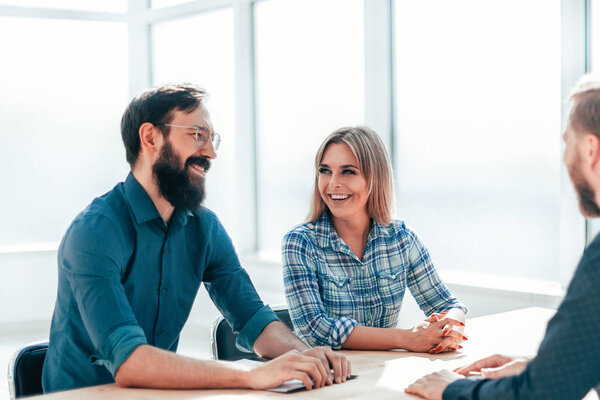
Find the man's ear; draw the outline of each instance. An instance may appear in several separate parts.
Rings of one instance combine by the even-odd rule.
[[[148,122],[141,125],[138,132],[140,137],[140,142],[141,150],[145,151],[150,154],[156,153],[159,149],[160,142],[162,138],[162,134],[152,123],[148,123]]]

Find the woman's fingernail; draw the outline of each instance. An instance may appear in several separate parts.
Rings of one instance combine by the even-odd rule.
[[[458,345],[458,349],[462,349],[463,347],[464,346]]]
[[[461,326],[465,326],[465,323],[459,321],[460,325]]]
[[[463,335],[463,338],[461,338],[465,341],[469,339],[467,337]]]

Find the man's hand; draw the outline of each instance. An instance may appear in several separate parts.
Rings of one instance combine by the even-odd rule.
[[[265,389],[277,387],[286,381],[293,379],[298,379],[303,382],[307,390],[311,390],[313,387],[319,388],[327,384],[331,384],[329,377],[329,370],[326,370],[320,360],[314,357],[304,355],[296,350],[293,350],[249,371],[248,387],[255,389]]]
[[[516,358],[497,354],[492,356],[479,360],[471,364],[454,370],[454,372],[467,376],[477,374],[481,374],[483,378],[490,379],[496,379],[519,374],[525,369],[530,360],[524,357]]]
[[[443,370],[425,376],[419,379],[407,387],[404,391],[408,394],[417,395],[429,400],[442,400],[442,395],[446,387],[451,383],[459,379],[463,378],[463,376],[447,370]]]
[[[323,366],[328,372],[333,368],[334,374],[334,379],[335,383],[343,383],[351,376],[351,362],[343,355],[335,352],[328,347],[320,346],[321,347],[316,347],[302,351],[303,354],[316,358],[320,361]],[[329,383],[331,383],[330,372],[328,375]]]

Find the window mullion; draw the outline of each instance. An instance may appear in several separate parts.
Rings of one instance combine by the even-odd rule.
[[[562,99],[561,116],[563,131],[566,127],[568,121],[569,105],[567,101],[570,91],[574,87],[580,76],[586,72],[586,0],[561,0],[561,95]],[[560,252],[560,279],[563,287],[567,286],[584,248],[586,232],[585,220],[578,211],[578,203],[567,170],[562,166],[560,179],[561,187]],[[562,140],[559,136],[556,140]]]

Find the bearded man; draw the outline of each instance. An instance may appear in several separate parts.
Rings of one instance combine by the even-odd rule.
[[[229,237],[214,213],[201,205],[205,196],[204,179],[220,143],[220,136],[214,132],[209,114],[203,103],[207,92],[196,86],[182,83],[151,88],[132,100],[122,118],[121,133],[131,171],[124,182],[118,183],[111,191],[96,199],[75,218],[62,240],[58,253],[58,294],[52,321],[49,346],[43,370],[43,387],[45,392],[116,382],[120,386],[160,388],[248,388],[261,389],[275,387],[289,379],[300,378],[308,389],[345,381],[350,374],[350,365],[347,359],[325,347],[309,348],[292,333],[260,299],[246,272],[241,266]],[[199,287],[203,283],[216,305],[238,334],[237,346],[267,358],[278,358],[250,371],[242,371],[230,363],[192,359],[175,354],[180,333],[188,317]]]
[[[566,293],[555,315],[550,321],[536,357],[531,360],[496,354],[451,372],[446,370],[427,375],[408,386],[404,392],[430,399],[457,400],[516,399],[565,400],[582,398],[593,388],[600,389],[600,342],[598,338],[600,330],[600,234],[586,248]],[[568,126],[563,136],[565,144],[564,161],[577,194],[581,213],[588,218],[600,217],[600,78],[588,75],[583,77],[571,95],[572,105]],[[470,374],[478,374],[474,379]]]

